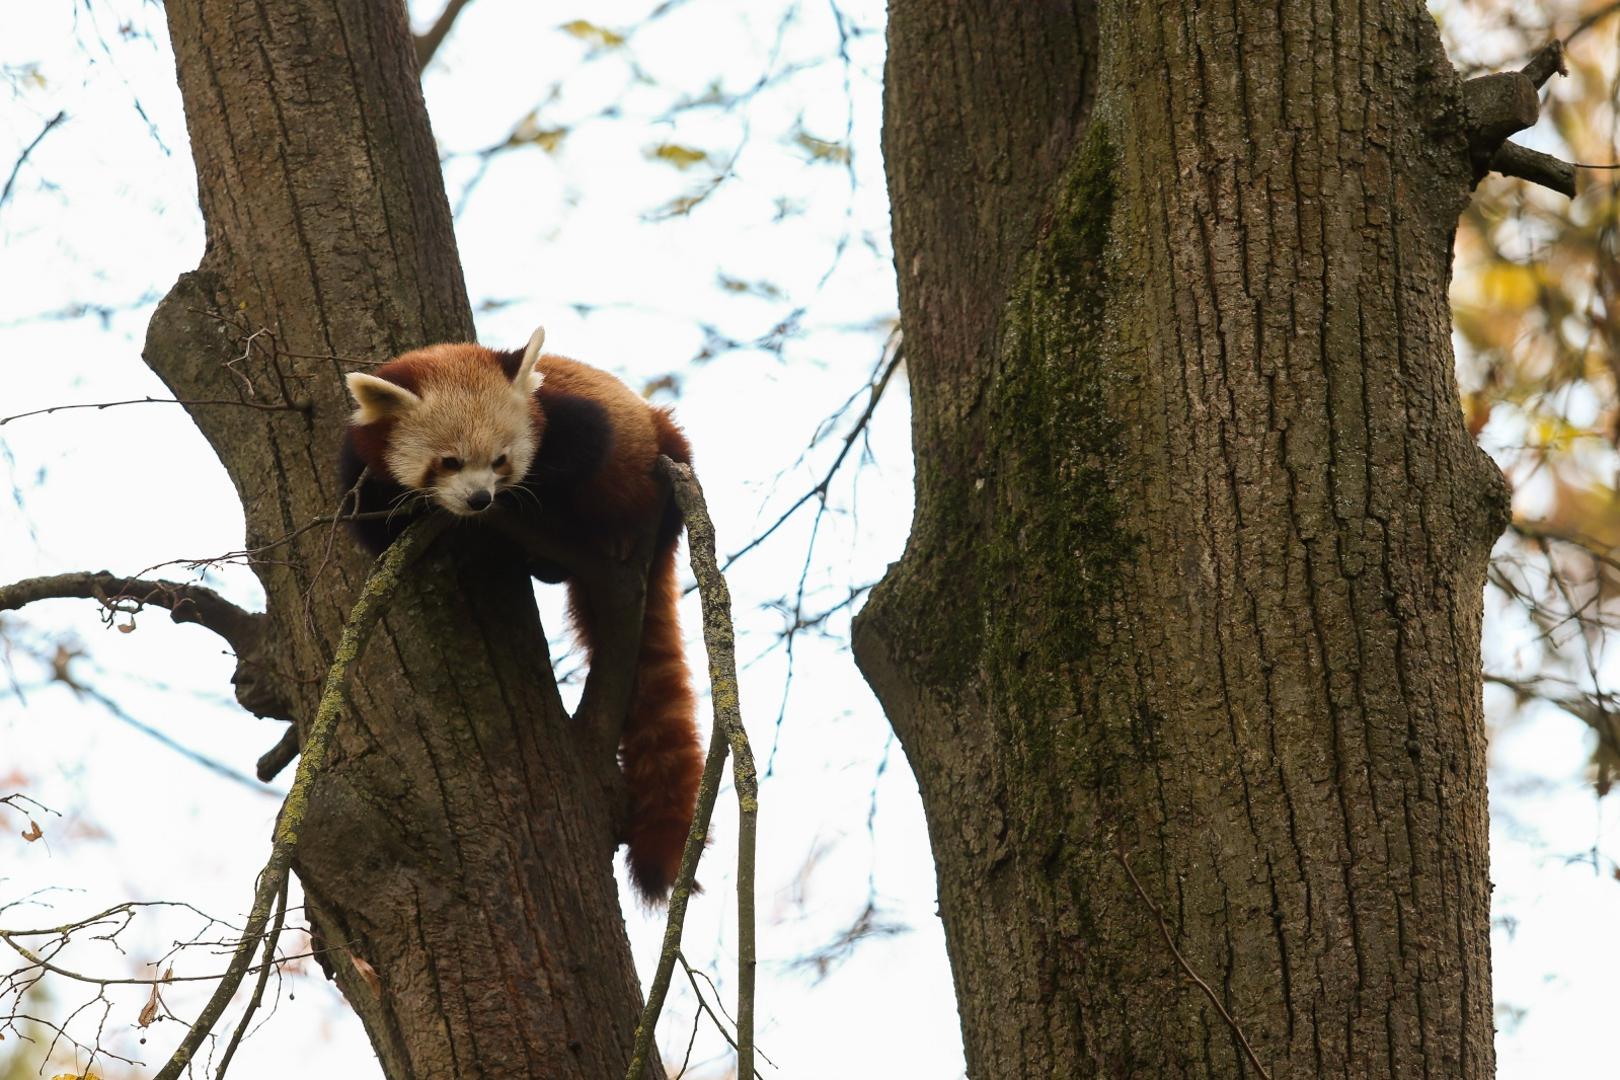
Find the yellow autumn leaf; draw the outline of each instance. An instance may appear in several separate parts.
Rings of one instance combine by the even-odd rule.
[[[1530,267],[1508,262],[1500,262],[1491,266],[1480,275],[1480,286],[1486,300],[1491,305],[1519,310],[1525,309],[1536,303],[1540,293],[1540,281],[1536,270]]]
[[[1537,418],[1530,428],[1528,443],[1532,446],[1548,449],[1564,449],[1580,438],[1591,436],[1593,432],[1585,428],[1572,424],[1560,417],[1544,415]]]
[[[708,161],[708,154],[704,151],[673,143],[663,143],[650,148],[645,152],[649,158],[671,165],[678,169],[683,170]]]
[[[812,161],[828,162],[841,164],[848,163],[850,159],[850,150],[845,144],[820,139],[802,130],[794,134],[795,143],[808,152]]]
[[[625,39],[622,34],[583,19],[576,19],[561,25],[560,29],[577,38],[592,43],[601,48],[614,48],[623,44]]]
[[[546,128],[540,126],[537,111],[532,110],[517,125],[507,139],[508,145],[535,145],[548,153],[554,153],[564,138],[569,132],[567,128],[557,127]]]

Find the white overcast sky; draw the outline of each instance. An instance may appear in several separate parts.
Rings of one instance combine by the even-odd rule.
[[[691,435],[724,550],[735,550],[816,479],[835,446],[800,457],[811,434],[872,372],[896,307],[878,139],[881,33],[852,39],[845,68],[831,5],[691,0],[633,36],[629,50],[597,57],[559,25],[580,16],[612,29],[637,25],[652,3],[544,4],[475,0],[424,81],[482,340],[518,344],[542,321],[552,348],[616,371],[635,387],[672,371],[682,377],[677,413]],[[760,1044],[782,1077],[961,1075],[960,1041],[916,784],[841,640],[848,617],[833,620],[834,638],[800,637],[781,727],[785,657],[770,645],[783,617],[763,606],[797,588],[812,519],[805,513],[730,575],[740,626],[745,718],[763,768],[760,859]],[[194,179],[160,6],[135,0],[12,5],[0,43],[0,169],[60,110],[68,119],[35,148],[0,216],[0,416],[51,405],[166,395],[138,357],[151,305],[202,253]],[[0,793],[21,789],[63,813],[39,818],[46,840],[23,844],[18,815],[0,813],[0,905],[46,886],[50,905],[0,913],[4,926],[54,921],[124,899],[181,899],[225,918],[239,917],[265,854],[277,800],[202,769],[45,677],[26,650],[77,642],[89,650],[76,671],[138,720],[247,773],[280,729],[242,714],[229,694],[230,659],[211,635],[149,611],[127,635],[102,627],[90,603],[61,600],[7,621],[16,642],[0,690]],[[1614,880],[1566,856],[1615,846],[1615,814],[1579,784],[1588,738],[1581,724],[1549,710],[1511,727],[1493,745],[1493,871],[1499,928],[1493,939],[1503,1078],[1597,1070],[1620,971]],[[233,490],[196,430],[176,406],[146,405],[27,418],[0,429],[0,580],[89,567],[126,571],[240,548],[243,523]],[[897,381],[876,414],[864,463],[836,484],[807,575],[811,611],[830,606],[901,553],[909,518],[911,483],[904,384]],[[287,978],[275,1017],[232,1067],[232,1076],[378,1075],[360,1027],[314,967]],[[734,924],[728,889],[736,823],[726,787],[687,930],[688,954],[708,967],[731,1002]],[[194,918],[149,913],[123,942],[128,956],[90,947],[72,955],[82,969],[128,975],[199,929]],[[733,177],[689,217],[649,224],[661,206],[702,186],[711,168],[679,171],[646,153],[662,141],[700,148],[733,165]],[[872,897],[904,933],[868,941],[820,980],[793,961],[831,942]],[[121,1052],[155,1065],[179,1037],[178,1023],[160,1024],[138,1044],[139,991],[115,998],[103,1038]],[[804,332],[778,357],[746,348],[693,367],[708,323],[736,340],[757,339],[798,308]],[[536,105],[539,126],[570,129],[553,154],[532,148],[495,158],[474,187],[477,149],[499,141]],[[743,109],[659,119],[676,99],[751,86],[767,73],[775,78]],[[659,1035],[668,1061],[679,1063],[692,1025],[691,996],[678,985]],[[650,971],[662,922],[625,905],[638,963]],[[795,132],[839,142],[851,131],[854,178],[837,162],[813,162]],[[251,572],[228,566],[206,580],[248,607],[263,603]],[[58,1014],[94,995],[58,980],[38,1011]],[[718,1038],[701,1031],[694,1075],[721,1075]],[[855,25],[881,30],[879,0],[850,0],[841,9]],[[178,973],[214,971],[220,960],[195,949],[178,960]],[[206,988],[165,993],[177,1014],[192,1014]],[[719,287],[720,275],[780,290],[766,296]],[[547,628],[562,629],[555,591],[541,590]],[[81,304],[114,307],[108,316],[69,316]],[[437,12],[437,3],[411,4],[420,24]],[[0,1075],[19,1047],[0,1043]]]

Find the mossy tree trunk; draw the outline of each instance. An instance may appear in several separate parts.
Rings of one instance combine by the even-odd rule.
[[[1489,1076],[1493,1073],[1485,760],[1479,668],[1481,597],[1488,551],[1505,520],[1502,480],[1464,430],[1452,374],[1447,295],[1453,226],[1471,186],[1456,77],[1418,0],[1359,5],[1002,3],[997,0],[909,0],[892,4],[884,129],[917,456],[917,512],[909,544],[856,622],[856,654],[902,740],[923,789],[971,1076],[1256,1076],[1238,1028],[1271,1076]],[[1237,1024],[1229,1024],[1192,979],[1196,972]]]
[[[572,726],[557,697],[528,579],[512,559],[480,558],[462,543],[421,563],[365,653],[325,776],[313,793],[295,864],[330,971],[362,1017],[388,1077],[606,1077],[627,1064],[640,1002],[611,870],[619,790],[611,746]],[[395,0],[333,0],[270,4],[223,0],[170,0],[167,8],[207,229],[207,252],[157,309],[144,358],[181,399],[232,399],[289,406],[281,412],[199,404],[190,410],[239,492],[273,631],[241,695],[298,720],[311,720],[322,676],[369,561],[336,526],[300,527],[338,508],[337,446],[349,409],[341,376],[423,342],[472,339],[473,327],[404,7]]]

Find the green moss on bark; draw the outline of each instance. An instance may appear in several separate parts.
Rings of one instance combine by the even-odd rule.
[[[1050,225],[1029,258],[1006,304],[999,335],[997,372],[987,397],[994,488],[984,560],[985,577],[1025,613],[1020,619],[994,619],[1002,634],[992,644],[993,676],[1019,682],[1012,700],[1045,703],[1042,684],[1055,688],[1061,672],[1090,655],[1099,644],[1095,612],[1109,603],[1119,586],[1121,566],[1134,555],[1136,540],[1125,527],[1114,480],[1121,458],[1122,423],[1117,410],[1119,374],[1109,364],[1105,321],[1109,227],[1114,205],[1113,152],[1103,126],[1094,124],[1076,153],[1051,211]]]

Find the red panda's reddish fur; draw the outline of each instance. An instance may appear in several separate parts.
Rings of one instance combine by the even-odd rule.
[[[666,410],[654,408],[609,373],[564,357],[543,353],[537,363],[544,380],[533,396],[532,426],[541,451],[524,482],[551,483],[534,470],[548,468],[544,454],[562,452],[546,440],[549,429],[558,440],[587,435],[583,442],[601,443],[601,454],[561,489],[566,497],[546,508],[561,507],[584,537],[622,551],[663,512],[649,575],[634,690],[621,741],[621,762],[630,798],[626,837],[630,877],[647,900],[663,900],[677,875],[703,767],[703,752],[696,732],[695,705],[677,614],[679,595],[676,560],[680,524],[652,473],[659,453],[685,464],[692,460],[689,443]],[[437,345],[407,353],[371,373],[419,395],[451,383],[473,385],[489,376],[492,365],[512,379],[520,354],[495,352],[479,345]],[[399,421],[386,418],[348,428],[343,483],[360,488],[359,510],[393,504],[395,487],[414,488],[432,482],[432,477],[392,477],[385,458]],[[599,644],[588,599],[579,583],[569,582],[570,605],[578,633],[588,654]],[[409,514],[387,523],[358,523],[355,530],[367,545],[379,551],[408,523]],[[591,403],[580,421],[580,401]]]

